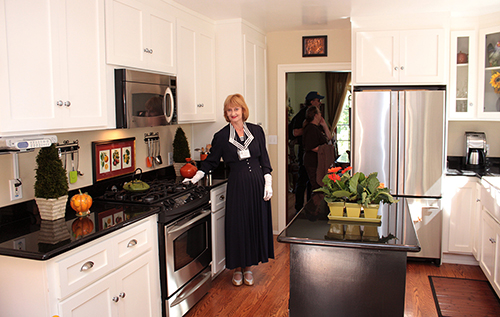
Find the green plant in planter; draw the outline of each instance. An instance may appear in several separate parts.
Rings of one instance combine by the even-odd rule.
[[[173,158],[174,162],[179,163],[184,163],[186,162],[186,158],[190,158],[190,150],[188,142],[185,134],[182,128],[178,127],[175,134],[173,142]]]
[[[390,204],[398,202],[390,193],[389,189],[382,183],[381,184],[377,178],[378,172],[373,172],[366,177],[362,172],[358,180],[357,189],[358,193],[357,198],[357,202],[362,205],[366,207],[373,204],[377,205],[381,202],[385,204]]]
[[[47,198],[45,199],[57,198],[68,194],[68,180],[66,172],[58,155],[58,151],[54,144],[49,147],[41,148],[36,158],[37,167],[35,177],[36,180],[34,185],[35,197],[40,198]]]

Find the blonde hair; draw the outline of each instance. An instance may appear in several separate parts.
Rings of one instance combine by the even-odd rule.
[[[234,95],[229,95],[226,99],[224,103],[224,117],[227,122],[231,122],[228,116],[227,115],[227,110],[234,107],[241,107],[242,109],[242,118],[244,122],[248,119],[249,114],[249,110],[244,98],[241,94],[232,94]]]

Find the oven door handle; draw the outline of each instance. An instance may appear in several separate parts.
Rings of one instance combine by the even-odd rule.
[[[189,289],[186,289],[181,292],[170,306],[171,307],[178,305],[196,291],[210,278],[211,278],[211,271],[209,271],[199,276],[200,280],[201,279],[197,284]]]
[[[211,214],[211,210],[205,210],[201,212],[201,214],[187,222],[179,226],[174,226],[171,228],[167,229],[167,233],[170,234],[172,234],[176,232],[181,231],[188,227],[199,220],[207,216],[207,214]]]

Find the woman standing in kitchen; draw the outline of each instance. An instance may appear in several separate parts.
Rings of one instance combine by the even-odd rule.
[[[269,258],[274,258],[271,210],[270,199],[272,195],[272,170],[266,146],[264,131],[260,126],[246,122],[249,115],[249,110],[242,95],[238,94],[228,95],[224,103],[224,119],[230,123],[214,134],[210,153],[206,159],[201,162],[201,167],[193,178],[183,180],[196,183],[209,171],[214,169],[219,165],[221,156],[230,169],[227,188],[225,228],[226,268],[234,269],[232,283],[236,286],[254,284],[254,278],[250,267],[262,263],[268,262]]]

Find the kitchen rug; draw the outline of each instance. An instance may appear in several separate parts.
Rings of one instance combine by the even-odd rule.
[[[488,281],[447,277],[429,276],[430,283],[437,311],[439,316],[500,316],[500,301]]]

